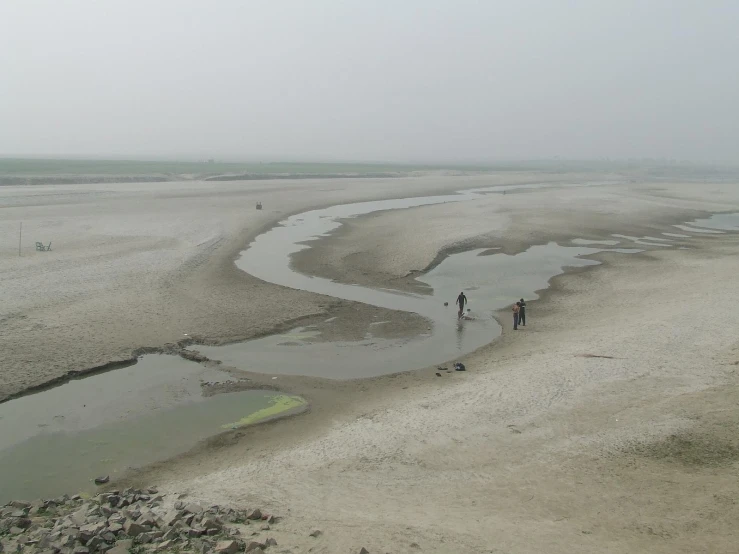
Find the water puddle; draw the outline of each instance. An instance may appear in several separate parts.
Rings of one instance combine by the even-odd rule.
[[[593,245],[614,246],[618,245],[620,241],[606,240],[592,240],[579,238],[571,239],[571,243],[576,245],[583,246]]]
[[[683,231],[694,233],[707,234],[723,234],[723,231],[703,228],[694,227],[689,225],[674,225],[674,227]]]
[[[695,220],[696,221],[689,222],[689,225],[702,228],[726,231],[739,231],[739,213],[724,213],[722,214],[715,214],[708,218]]]
[[[638,237],[619,234],[614,234],[610,235],[616,238],[628,240],[636,244],[645,246],[664,247],[670,247],[672,246],[667,239],[658,238],[650,237]],[[650,242],[653,241],[664,241],[669,243],[667,245],[663,242]]]
[[[217,383],[235,379],[232,375],[172,356],[153,355],[144,357],[135,365],[78,380],[44,391],[0,404],[0,503],[15,498],[47,497],[93,489],[93,477],[120,474],[131,466],[140,466],[187,451],[199,441],[234,426],[252,422],[300,406],[300,400],[266,391],[246,391],[203,397],[201,383],[205,381]]]

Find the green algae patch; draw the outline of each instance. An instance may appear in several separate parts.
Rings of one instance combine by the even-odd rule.
[[[306,405],[307,401],[299,396],[281,395],[276,395],[270,398],[270,405],[251,414],[233,423],[222,425],[222,429],[232,429],[249,425],[275,417],[292,410]]]

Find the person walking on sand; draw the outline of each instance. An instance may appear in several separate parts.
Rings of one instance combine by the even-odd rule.
[[[523,326],[527,325],[526,324],[526,304],[523,298],[521,298],[518,304],[520,309],[519,312],[519,324]]]
[[[513,306],[512,310],[513,314],[513,330],[518,330],[518,325],[520,310],[520,302],[516,302]]]
[[[455,303],[459,306],[458,319],[461,319],[463,315],[464,311],[464,307],[467,302],[467,298],[464,293],[465,292],[461,292],[457,298]]]

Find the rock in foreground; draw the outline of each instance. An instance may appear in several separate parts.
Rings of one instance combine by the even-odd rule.
[[[239,527],[250,524],[250,520],[266,520],[274,524],[278,519],[257,509],[242,510],[213,506],[207,508],[193,503],[175,502],[173,508],[156,489],[103,492],[90,500],[66,495],[55,499],[36,501],[32,503],[14,501],[0,509],[0,552],[38,554],[120,554],[186,551],[202,554],[235,554],[249,550],[260,552],[278,543],[270,537],[263,542],[251,541],[248,545],[241,539]]]

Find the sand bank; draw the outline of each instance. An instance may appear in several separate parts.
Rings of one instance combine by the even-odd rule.
[[[734,284],[738,246],[735,238],[705,239],[699,250],[666,250],[635,257],[616,257],[603,266],[556,279],[554,288],[530,308],[530,325],[518,335],[507,330],[498,342],[467,357],[468,372],[434,377],[434,369],[353,384],[310,384],[304,392],[313,403],[312,413],[292,421],[221,438],[201,451],[138,477],[209,501],[266,504],[270,510],[290,516],[278,541],[298,551],[350,551],[364,545],[371,551],[414,552],[414,543],[429,552],[732,552],[737,506],[732,500],[739,492],[734,472],[739,450],[733,431],[739,421],[737,375],[739,300]],[[325,530],[319,542],[307,535],[315,527]]]
[[[0,278],[0,350],[2,354],[0,400],[66,375],[129,359],[142,351],[157,351],[182,341],[227,342],[259,336],[326,313],[347,304],[328,298],[268,285],[241,272],[232,264],[236,256],[256,235],[289,214],[337,203],[444,192],[491,183],[526,181],[535,177],[530,174],[508,174],[501,176],[454,177],[441,175],[391,179],[334,179],[329,183],[314,180],[225,183],[198,182],[18,187],[0,188]],[[386,311],[381,318],[411,327],[423,324],[415,318]],[[347,325],[347,332],[357,334],[370,318],[362,316]],[[582,179],[588,176],[535,175],[542,180]],[[52,242],[52,252],[35,252],[35,241]],[[18,228],[23,221],[23,255],[18,258]],[[257,201],[263,202],[265,210],[254,210]]]
[[[735,234],[673,239],[687,250],[657,248],[629,257],[600,254],[605,265],[557,278],[542,300],[529,305],[529,327],[515,334],[510,331],[508,312],[499,314],[505,332],[498,341],[464,358],[468,372],[435,375],[435,368],[352,383],[294,377],[280,378],[281,388],[311,401],[311,412],[291,420],[227,433],[208,441],[192,453],[136,473],[131,478],[209,502],[259,505],[287,517],[276,540],[292,551],[336,552],[367,548],[372,552],[613,552],[636,551],[663,552],[732,552],[737,488],[734,469],[739,452],[732,430],[737,425],[736,338],[739,298],[734,285],[739,247]],[[723,184],[711,198],[683,186],[632,186],[592,196],[561,198],[553,191],[522,194],[517,214],[492,230],[497,245],[511,252],[541,238],[602,240],[609,232],[638,237],[670,231],[672,218],[739,207],[734,188]],[[188,257],[168,274],[171,297],[193,302],[198,292],[215,304],[218,294],[206,289],[222,286],[219,308],[235,298],[232,288],[260,293],[252,302],[239,301],[244,334],[275,311],[289,321],[298,308],[329,310],[331,302],[230,274],[233,281],[219,283],[211,266],[217,255],[205,254],[192,262]],[[358,219],[355,237],[377,261],[376,286],[433,263],[441,250],[458,247],[459,237],[432,233],[434,218],[455,229],[471,218],[469,205],[464,212],[419,208],[417,214],[387,214],[386,225],[401,231],[395,237],[412,259],[383,256],[392,241],[379,235]],[[226,213],[233,197],[208,210],[205,192],[196,194],[187,215]],[[488,232],[487,218],[499,217],[498,204],[492,203],[475,218],[472,240]],[[189,316],[206,328],[216,329],[214,308],[198,304]],[[251,230],[234,234],[222,263],[229,267]],[[325,531],[317,540],[307,535],[314,527]],[[344,279],[328,262],[326,271]],[[193,296],[173,295],[184,288]],[[465,188],[446,181],[442,187]],[[156,250],[166,258],[167,247]]]
[[[468,372],[435,375],[435,368],[352,383],[286,377],[284,385],[312,402],[311,413],[290,421],[221,436],[192,453],[139,474],[136,481],[155,483],[209,502],[266,505],[270,511],[290,515],[277,541],[296,551],[333,552],[367,548],[372,552],[570,552],[733,552],[738,488],[735,476],[739,447],[733,432],[739,420],[737,375],[739,300],[735,285],[739,244],[736,234],[675,239],[683,249],[654,247],[636,256],[597,255],[605,264],[558,277],[539,301],[529,304],[529,324],[524,331],[512,333],[507,310],[499,315],[505,330],[500,340],[464,358]],[[626,206],[589,200],[598,213],[585,216],[591,227],[570,216],[573,235],[596,241],[611,232],[638,237],[669,231],[673,215],[736,207],[734,186],[721,188],[721,201],[703,196],[699,201],[677,184],[655,201],[648,191],[628,190],[633,199]],[[546,207],[556,196],[529,213],[528,230],[566,234],[568,223]],[[420,217],[388,213],[386,224],[400,226],[427,219],[432,207],[418,209]],[[403,273],[413,263],[427,263],[438,255],[430,249],[428,255],[404,266],[391,260],[380,271]],[[357,220],[358,240],[376,240],[372,225]],[[411,251],[430,236],[396,235]],[[599,224],[611,212],[622,224]],[[325,531],[319,540],[307,536],[314,527]]]

